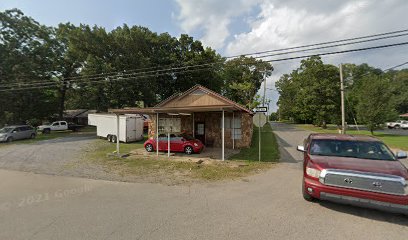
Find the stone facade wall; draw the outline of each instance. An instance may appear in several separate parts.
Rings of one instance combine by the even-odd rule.
[[[205,137],[206,141],[212,141],[214,147],[222,147],[221,121],[222,117],[222,112],[202,112],[198,113],[194,113],[194,122],[205,122]],[[241,118],[241,139],[235,139],[235,148],[246,148],[250,146],[253,132],[252,116],[245,112],[234,112],[235,118]],[[181,127],[182,131],[186,132],[192,135],[193,129],[193,114],[188,116],[178,116],[181,120]],[[225,148],[233,148],[232,130],[231,128],[225,128]],[[150,119],[148,135],[150,139],[150,137],[155,137],[156,127],[156,115],[150,115]],[[229,117],[232,119],[233,114],[229,112],[225,112],[225,118]],[[162,114],[158,117],[170,117],[166,114]]]

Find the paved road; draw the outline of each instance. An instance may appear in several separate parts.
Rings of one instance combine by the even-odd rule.
[[[0,239],[178,239],[339,239],[405,239],[408,234],[408,217],[375,211],[322,202],[310,203],[303,200],[300,193],[301,173],[296,154],[290,149],[301,141],[302,136],[308,134],[285,125],[273,125],[279,138],[288,144],[284,147],[293,158],[287,163],[279,164],[270,171],[248,178],[243,181],[234,181],[206,184],[167,186],[156,184],[126,183],[46,175],[0,170]]]
[[[298,163],[303,161],[302,157],[303,155],[295,149],[299,145],[303,145],[303,140],[308,137],[308,135],[313,132],[297,129],[294,125],[281,123],[270,123],[273,129],[279,144],[281,157],[281,162]]]

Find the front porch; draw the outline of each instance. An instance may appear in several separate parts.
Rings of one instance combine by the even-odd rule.
[[[150,139],[155,139],[155,143],[156,155],[159,155],[159,138],[166,137],[169,139],[174,135],[182,133],[187,133],[199,140],[208,147],[220,148],[221,160],[225,160],[225,153],[226,149],[246,148],[250,146],[253,132],[252,117],[252,112],[240,105],[200,85],[197,85],[181,94],[176,94],[160,103],[154,107],[148,108],[140,108],[114,109],[109,111],[118,115],[123,114],[146,114],[150,116],[148,135]],[[119,143],[117,143],[117,152],[119,152]],[[167,154],[170,155],[171,148]]]

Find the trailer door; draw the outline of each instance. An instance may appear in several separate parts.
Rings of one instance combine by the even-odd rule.
[[[134,117],[127,117],[126,120],[126,125],[127,141],[130,142],[136,141],[136,118]]]

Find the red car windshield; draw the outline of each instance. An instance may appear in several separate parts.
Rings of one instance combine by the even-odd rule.
[[[181,134],[180,136],[189,141],[192,140],[194,140],[194,137],[190,136],[192,135],[185,134]]]
[[[391,161],[395,160],[395,158],[391,151],[384,144],[380,142],[358,141],[332,140],[328,139],[316,139],[312,140],[310,148],[310,154],[313,155],[329,156],[344,157],[359,158],[363,159],[382,160],[386,160]]]

